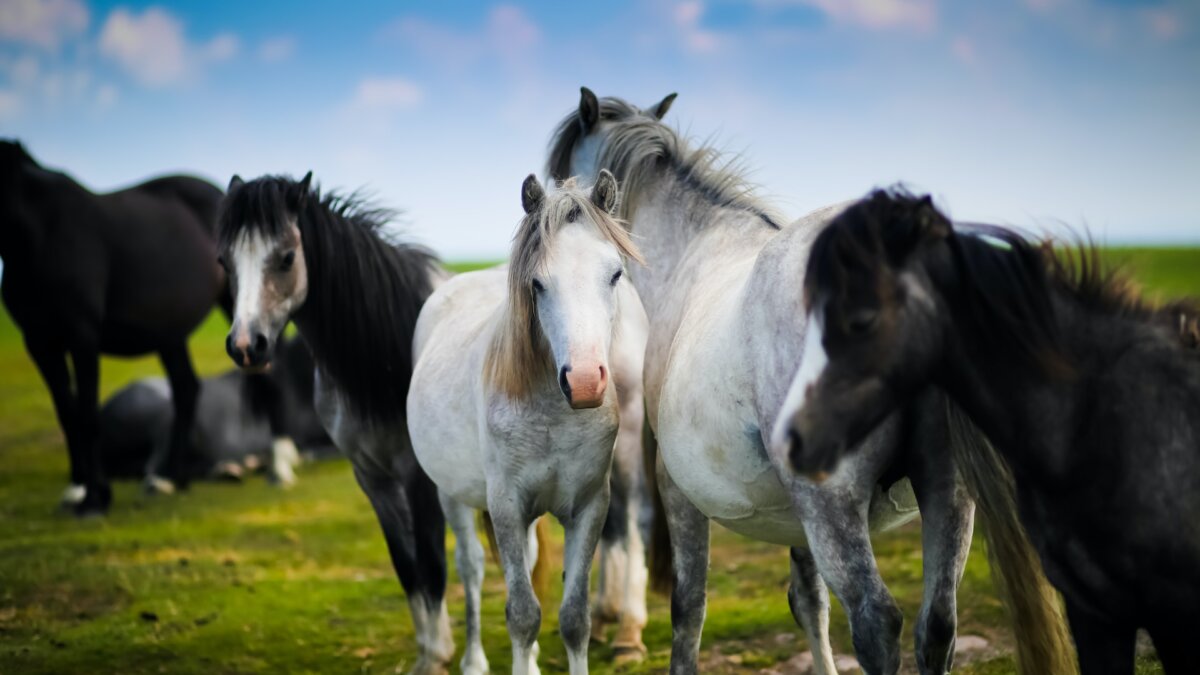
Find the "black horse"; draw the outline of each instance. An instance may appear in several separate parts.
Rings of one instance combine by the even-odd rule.
[[[186,452],[198,386],[185,341],[212,309],[226,283],[216,259],[215,224],[221,190],[205,181],[185,176],[163,177],[114,193],[95,195],[65,174],[40,167],[19,142],[0,142],[0,257],[4,262],[1,297],[22,332],[26,347],[49,388],[71,457],[70,490],[77,515],[105,513],[111,501],[111,490],[97,455],[97,405],[100,353],[131,357],[157,351],[172,386],[175,411],[170,455],[157,471],[175,479]]]
[[[298,337],[280,344],[271,372],[256,376],[239,369],[201,380],[192,437],[193,457],[184,468],[189,479],[218,478],[238,478],[247,470],[261,465],[275,482],[286,485],[294,481],[292,468],[302,455],[326,459],[337,452],[318,419],[313,404],[313,363],[307,347]],[[99,422],[100,450],[105,471],[110,477],[133,478],[144,476],[149,462],[168,447],[174,412],[169,384],[161,377],[149,377],[131,383],[111,396],[101,408]],[[269,386],[254,386],[264,379],[269,381]]]
[[[1155,308],[1142,301],[1123,277],[1103,268],[1093,247],[1083,245],[1064,253],[1003,228],[976,226],[959,231],[927,200],[882,190],[844,211],[817,240],[806,280],[806,299],[823,336],[803,358],[810,375],[799,409],[786,411],[790,457],[796,469],[809,474],[830,470],[877,421],[931,383],[945,389],[996,446],[994,451],[984,443],[958,459],[964,476],[979,487],[977,468],[997,452],[1012,472],[1021,519],[1053,585],[1062,592],[1083,673],[1132,673],[1136,629],[1149,631],[1167,673],[1200,673],[1200,651],[1195,643],[1200,622],[1200,351],[1196,347],[1200,308],[1183,302]]]
[[[436,487],[417,462],[408,433],[405,404],[413,367],[413,335],[421,306],[446,275],[435,257],[423,248],[390,239],[383,230],[392,214],[352,197],[324,194],[311,186],[311,172],[300,181],[269,176],[246,182],[233,177],[218,222],[221,258],[229,273],[236,300],[226,348],[236,365],[259,372],[272,362],[274,342],[292,318],[315,360],[315,407],[334,444],[350,458],[357,481],[376,511],[397,574],[406,592],[420,652],[412,673],[445,673],[454,650],[444,598],[446,582],[445,522]]]

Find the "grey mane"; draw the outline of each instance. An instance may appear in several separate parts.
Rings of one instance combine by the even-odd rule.
[[[622,192],[622,203],[617,217],[630,222],[654,175],[670,171],[696,195],[711,206],[747,211],[758,217],[769,227],[780,230],[782,219],[756,192],[756,186],[748,181],[737,156],[728,157],[706,143],[692,149],[680,133],[628,102],[616,97],[599,98],[599,124],[612,123],[605,131],[599,166],[610,170],[618,179]],[[571,155],[585,136],[578,110],[574,110],[560,123],[551,141],[547,170],[552,179],[561,181],[571,177]]]

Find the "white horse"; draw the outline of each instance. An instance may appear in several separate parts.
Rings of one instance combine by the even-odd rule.
[[[600,172],[590,193],[578,189],[572,180],[548,195],[532,174],[523,184],[522,200],[526,215],[519,226],[508,267],[460,275],[438,288],[422,309],[414,338],[415,366],[407,406],[410,433],[419,462],[439,488],[443,507],[458,542],[458,563],[467,598],[468,648],[461,665],[465,673],[479,673],[488,669],[477,632],[483,556],[474,532],[474,508],[490,512],[509,592],[506,610],[515,673],[535,672],[541,611],[530,580],[529,567],[536,556],[532,524],[545,511],[553,514],[565,525],[564,590],[559,629],[568,649],[570,673],[586,673],[589,635],[588,582],[592,560],[610,502],[609,477],[618,430],[620,381],[608,386],[619,370],[613,365],[626,354],[641,360],[645,332],[623,330],[628,318],[645,323],[640,304],[624,273],[624,259],[641,260],[624,229],[612,217],[617,205],[617,186],[611,174]]]
[[[821,484],[794,475],[786,457],[769,453],[771,431],[801,360],[806,324],[801,285],[813,238],[843,206],[825,207],[784,228],[735,170],[718,164],[719,156],[709,148],[694,149],[661,121],[675,98],[673,94],[645,110],[615,98],[599,99],[585,87],[579,105],[557,129],[548,164],[551,177],[591,176],[608,169],[620,180],[624,197],[619,213],[645,253],[648,265],[629,274],[653,322],[646,353],[644,385],[648,419],[659,443],[659,476],[673,559],[672,672],[696,672],[705,608],[710,518],[741,534],[791,547],[792,575],[788,598],[794,616],[808,634],[817,674],[836,673],[828,630],[828,582],[848,612],[858,659],[867,673],[895,673],[900,665],[899,639],[903,617],[879,575],[871,546],[870,531],[898,525],[922,513],[925,593],[915,630],[919,672],[943,674],[951,666],[956,624],[956,592],[971,540],[973,504],[956,476],[949,446],[949,424],[941,393],[928,393],[890,418]]]

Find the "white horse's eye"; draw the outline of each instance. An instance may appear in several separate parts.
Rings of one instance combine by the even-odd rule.
[[[543,284],[537,279],[533,279],[531,283],[532,289],[535,294],[541,293],[545,290]]]
[[[619,281],[623,273],[623,270],[618,269],[612,277],[610,281],[610,285],[615,286]]]

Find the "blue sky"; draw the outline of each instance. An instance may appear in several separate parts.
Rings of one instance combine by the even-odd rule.
[[[1102,242],[1200,242],[1200,3],[1147,0],[980,0],[968,3],[943,0],[669,0],[629,3],[437,2],[342,3],[246,2],[111,3],[82,0],[0,0],[0,135],[20,137],[46,165],[64,169],[93,189],[109,189],[167,171],[191,171],[224,185],[231,174],[314,172],[323,186],[371,188],[381,201],[405,210],[406,230],[450,259],[503,257],[520,212],[518,188],[525,174],[542,169],[548,135],[557,121],[577,103],[580,84],[647,105],[674,90],[681,94],[668,118],[686,132],[740,154],[766,193],[790,216],[900,180],[936,194],[954,217],[1040,228],[1087,225]]]

